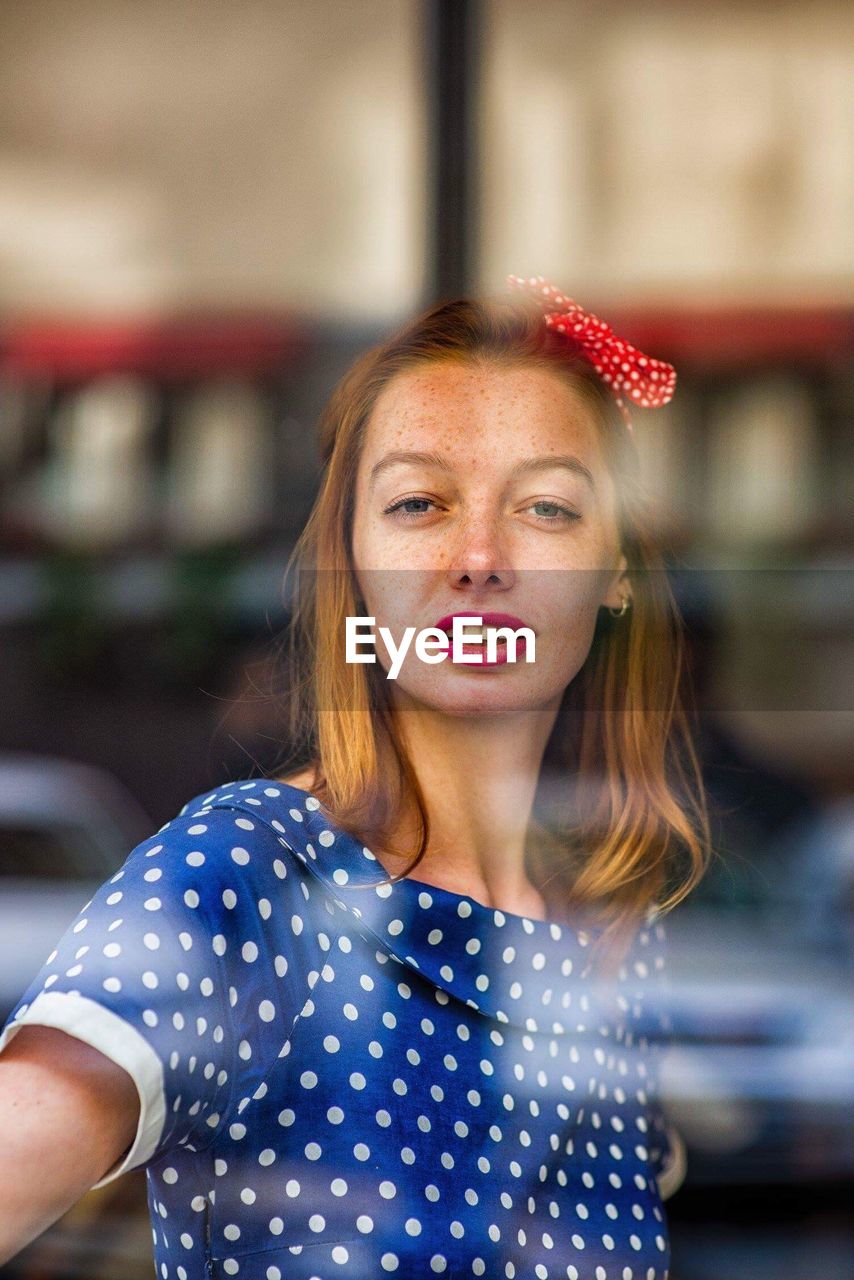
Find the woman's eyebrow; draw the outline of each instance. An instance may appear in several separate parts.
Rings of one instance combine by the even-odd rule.
[[[369,484],[371,488],[381,473],[392,466],[404,464],[420,464],[448,471],[452,470],[450,463],[441,454],[434,452],[396,450],[387,454],[374,465],[369,475]]]
[[[583,478],[595,493],[595,484],[591,470],[574,455],[545,455],[535,458],[523,459],[510,470],[510,480],[534,471],[555,468],[562,468]],[[420,464],[447,471],[453,470],[451,463],[439,453],[431,452],[396,450],[387,454],[375,464],[370,473],[369,482],[371,488],[381,473],[392,466],[404,464]]]
[[[574,455],[545,455],[537,458],[525,459],[516,464],[510,471],[511,478],[534,471],[555,468],[561,468],[581,477],[588,483],[591,489],[595,492],[594,478],[591,470]]]

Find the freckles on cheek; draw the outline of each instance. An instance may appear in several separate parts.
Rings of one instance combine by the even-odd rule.
[[[425,563],[425,557],[430,558],[426,548],[412,546],[404,531],[389,529],[378,521],[369,519],[354,540],[354,550],[357,563],[369,568],[392,570],[419,567]]]

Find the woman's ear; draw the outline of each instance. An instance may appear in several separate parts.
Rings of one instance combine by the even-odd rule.
[[[616,569],[609,574],[607,589],[602,600],[602,607],[620,609],[627,598],[631,602],[632,592],[627,570],[627,559],[621,554]]]

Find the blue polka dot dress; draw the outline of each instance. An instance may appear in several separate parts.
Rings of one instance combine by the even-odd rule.
[[[385,873],[370,849],[326,819],[316,796],[289,785],[262,779],[232,782],[192,798],[174,819],[136,847],[78,915],[16,1006],[0,1035],[0,1049],[27,1022],[57,1026],[99,1048],[133,1075],[143,1104],[133,1145],[95,1186],[102,1187],[130,1169],[145,1168],[156,1274],[164,1280],[353,1280],[494,1277],[576,1280],[666,1280],[671,1256],[661,1187],[673,1152],[657,1091],[665,943],[662,920],[650,909],[616,980],[605,985],[589,971],[593,929],[528,919],[413,879],[372,887]]]

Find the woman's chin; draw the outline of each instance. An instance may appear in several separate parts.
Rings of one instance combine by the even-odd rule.
[[[403,705],[421,708],[453,717],[467,718],[481,716],[515,715],[540,709],[556,698],[558,703],[564,690],[543,689],[541,682],[522,682],[507,678],[508,673],[499,669],[491,671],[482,671],[475,674],[468,672],[445,681],[390,682],[393,699]]]

